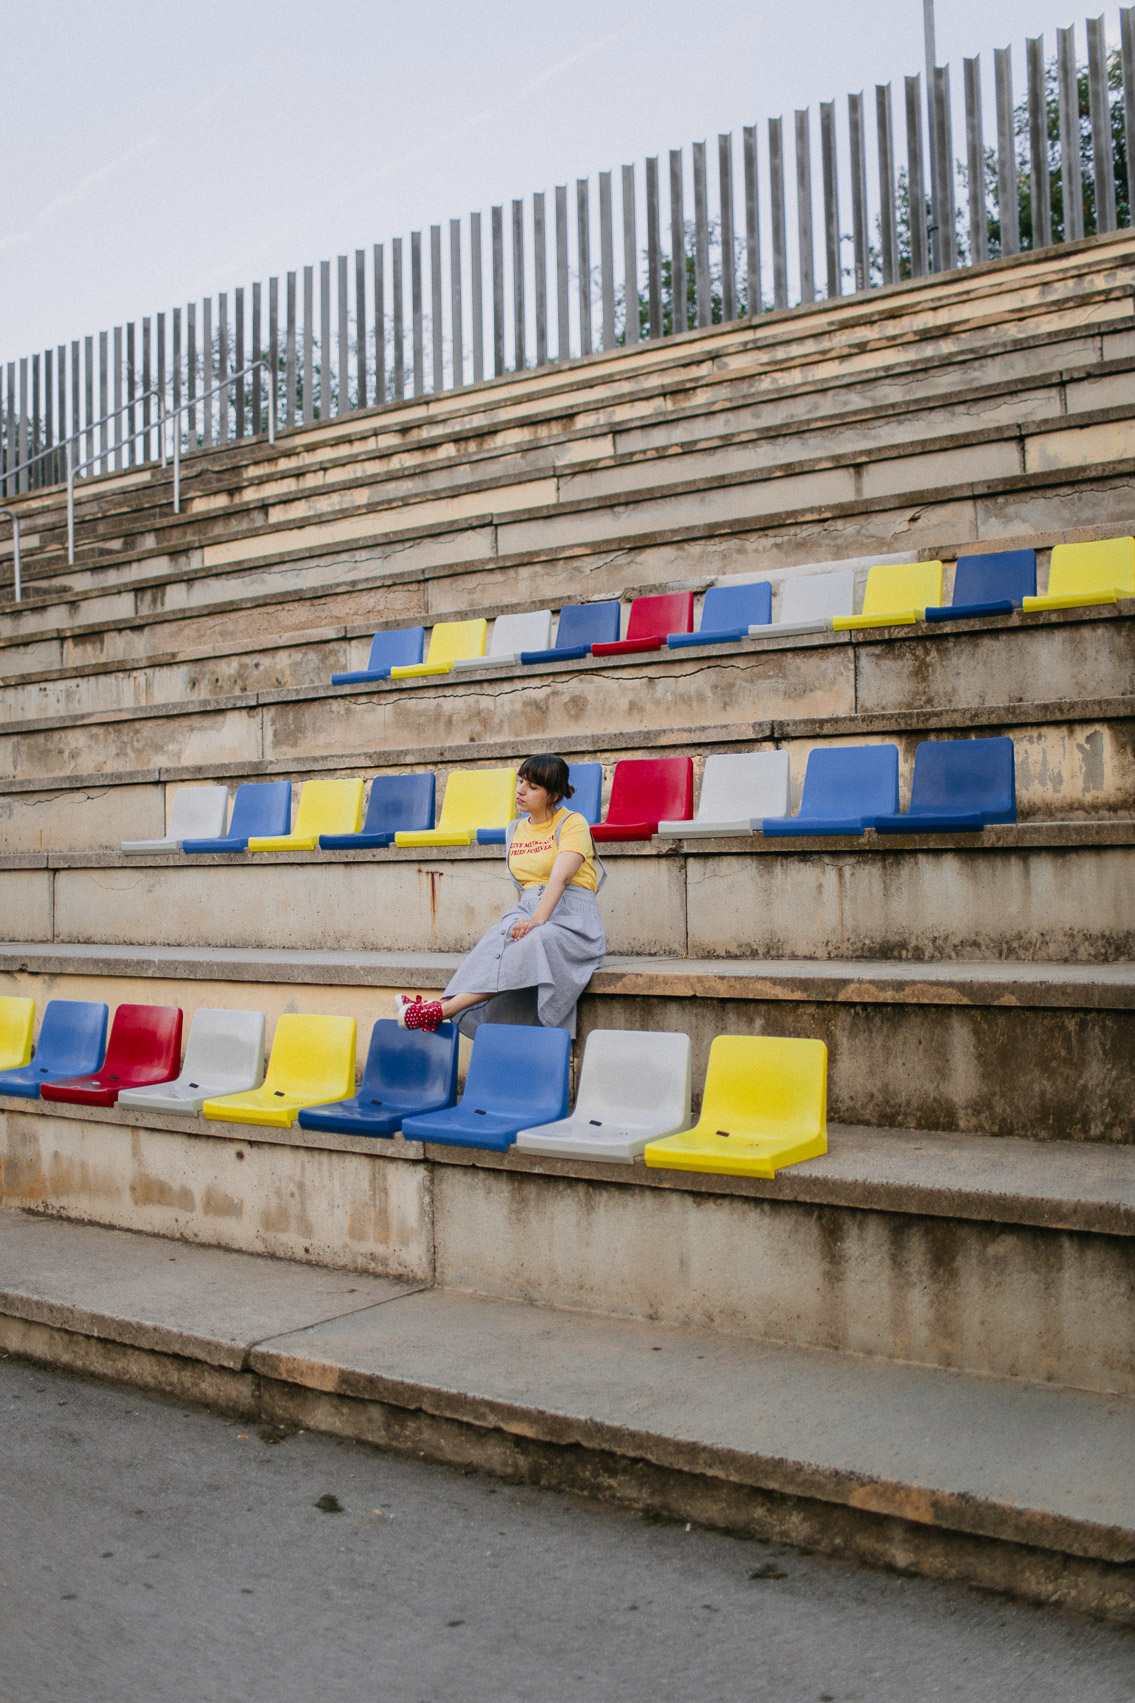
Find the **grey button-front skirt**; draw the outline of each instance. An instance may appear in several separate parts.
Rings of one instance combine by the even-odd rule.
[[[594,971],[601,965],[606,951],[605,935],[595,895],[587,889],[571,886],[564,891],[550,919],[515,942],[509,932],[516,922],[531,915],[541,900],[544,887],[531,887],[519,894],[515,906],[483,934],[444,989],[444,998],[464,993],[482,992],[492,997],[521,990],[534,990],[536,1011],[541,1026],[565,1027],[574,1038],[576,1030],[576,1006]],[[486,1018],[494,1015],[484,1004],[462,1015],[459,1026],[469,1034]]]

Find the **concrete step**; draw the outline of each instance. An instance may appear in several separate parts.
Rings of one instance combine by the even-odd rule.
[[[4,1213],[0,1222],[0,1330],[5,1350],[43,1363],[122,1380],[262,1420],[297,1424],[524,1481],[559,1485],[662,1513],[1131,1620],[1135,1519],[1130,1400],[815,1350],[757,1345],[699,1329],[613,1318],[358,1277],[347,1294],[334,1274],[160,1240]]]

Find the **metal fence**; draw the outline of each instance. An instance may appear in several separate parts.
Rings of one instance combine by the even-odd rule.
[[[1076,26],[1058,30],[1050,59],[1042,36],[993,52],[993,79],[979,56],[962,61],[960,121],[955,123],[950,65],[905,78],[899,95],[887,84],[834,101],[742,129],[738,161],[733,134],[718,135],[715,164],[705,141],[622,167],[617,183],[612,170],[491,208],[486,227],[479,211],[346,255],[163,312],[0,365],[0,498],[64,478],[64,443],[88,477],[152,461],[159,455],[157,396],[178,418],[183,453],[260,434],[268,422],[266,385],[272,384],[281,429],[470,385],[504,374],[942,271],[1131,224],[1128,162],[1135,150],[1135,6],[1119,10],[1119,46],[1108,47],[1105,16],[1085,22],[1086,64],[1077,59]]]

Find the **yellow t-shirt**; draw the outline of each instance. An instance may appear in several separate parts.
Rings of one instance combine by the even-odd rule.
[[[517,825],[509,852],[509,871],[522,887],[545,885],[550,878],[557,853],[568,851],[582,853],[584,860],[570,885],[595,892],[597,888],[593,843],[587,822],[581,814],[561,805],[550,822],[534,828],[528,817],[521,818]],[[556,827],[560,828],[558,846],[556,840]]]

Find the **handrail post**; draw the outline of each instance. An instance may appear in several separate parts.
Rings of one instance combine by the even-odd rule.
[[[0,516],[10,519],[13,525],[14,555],[14,601],[18,603],[22,600],[22,587],[20,537],[20,524],[18,515],[15,511],[5,508],[0,508]]]
[[[71,451],[71,439],[64,444],[67,480],[68,564],[74,566],[74,482],[73,459]]]
[[[175,415],[174,421],[173,440],[173,478],[174,500],[173,506],[175,515],[180,513],[180,425]]]

